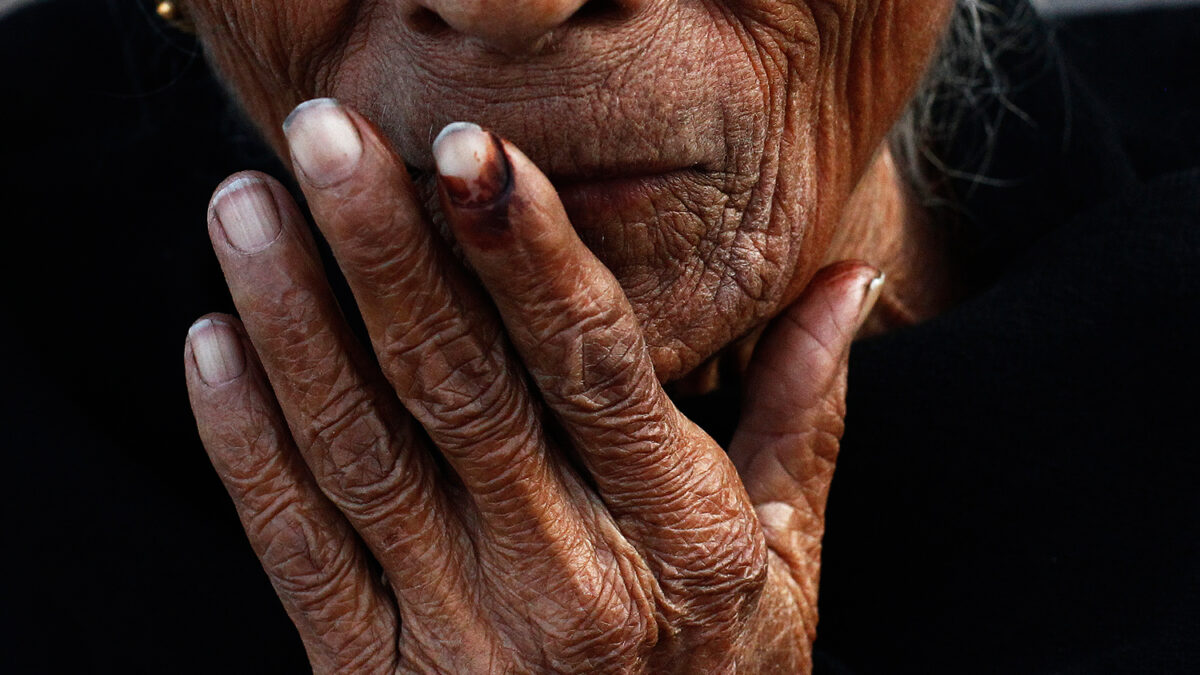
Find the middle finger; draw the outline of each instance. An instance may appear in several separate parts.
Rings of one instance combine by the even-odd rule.
[[[703,584],[714,583],[714,542],[752,540],[756,526],[749,501],[724,451],[676,409],[660,385],[636,315],[617,279],[583,243],[567,218],[553,185],[522,152],[474,124],[458,124],[445,130],[435,148],[442,188],[443,206],[453,232],[498,309],[517,354],[591,476],[596,490],[623,531],[675,574],[684,568]],[[740,577],[742,560],[727,560],[732,574]],[[724,550],[750,550],[740,544]],[[495,181],[493,174],[506,175],[506,181]]]
[[[587,539],[567,493],[571,479],[550,453],[537,408],[508,352],[506,337],[491,307],[426,221],[402,163],[362,117],[330,100],[317,100],[298,107],[285,127],[297,173],[315,219],[325,235],[355,295],[382,368],[401,399],[459,475],[486,525],[503,541],[544,547],[548,542],[569,551]]]
[[[303,220],[283,186],[264,176],[243,173],[227,181],[215,194],[210,212],[210,235],[235,302],[304,460],[321,490],[347,518],[386,570],[398,594],[412,597],[405,609],[425,616],[467,617],[468,610],[446,606],[462,596],[471,559],[459,526],[436,483],[437,470],[426,453],[410,419],[380,377],[371,377],[370,361],[346,325],[329,288]],[[425,569],[445,569],[430,589]]]

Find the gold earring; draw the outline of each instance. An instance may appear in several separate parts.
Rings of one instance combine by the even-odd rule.
[[[179,30],[190,33],[193,32],[193,26],[183,10],[179,1],[163,0],[156,4],[156,13],[163,19]]]

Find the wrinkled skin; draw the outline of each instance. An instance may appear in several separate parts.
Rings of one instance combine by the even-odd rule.
[[[292,157],[308,206],[354,290],[377,359],[355,343],[330,295],[296,204],[266,176],[238,176],[219,189],[210,212],[210,232],[242,319],[212,317],[193,328],[186,354],[189,387],[202,438],[318,672],[640,672],[801,671],[809,668],[825,502],[842,427],[846,359],[879,272],[862,263],[826,264],[854,256],[872,258],[881,232],[904,232],[900,209],[876,207],[897,191],[882,141],[925,70],[948,16],[950,0],[855,0],[799,1],[555,0],[297,1],[193,0],[187,7],[214,64],[281,154]],[[660,383],[684,376],[775,318],[750,361],[743,418],[731,447],[723,450],[675,409]],[[430,142],[443,125],[458,118],[478,122],[506,140],[484,164],[510,177],[484,209],[455,202],[453,181],[438,178]],[[343,103],[306,106],[284,133],[279,125],[297,103],[326,95]]]

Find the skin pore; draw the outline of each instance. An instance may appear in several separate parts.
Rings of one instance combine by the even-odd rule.
[[[287,156],[279,125],[297,103],[315,97],[335,97],[375,122],[409,165],[426,194],[433,194],[429,142],[442,126],[457,119],[477,122],[520,146],[556,185],[575,229],[621,283],[644,329],[661,380],[675,380],[762,326],[794,300],[819,268],[836,260],[862,258],[889,274],[887,291],[869,331],[931,316],[951,302],[954,287],[940,239],[908,203],[883,140],[918,83],[944,29],[952,2],[888,0],[693,0],[554,0],[497,3],[480,0],[361,2],[318,0],[266,4],[240,0],[194,0],[188,8],[213,62],[268,139]]]

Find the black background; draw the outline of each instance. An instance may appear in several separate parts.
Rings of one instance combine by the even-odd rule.
[[[4,227],[0,446],[4,454],[4,563],[0,672],[225,673],[303,672],[308,668],[297,638],[277,602],[195,437],[182,377],[182,344],[189,324],[202,313],[232,309],[208,243],[203,217],[211,188],[232,171],[256,167],[282,177],[282,169],[229,107],[190,40],[156,23],[141,2],[54,0],[0,20],[0,222]],[[903,430],[880,422],[847,441],[853,449],[908,436],[1018,449],[1003,461],[994,454],[941,457],[927,468],[897,453],[873,466],[868,451],[847,454],[847,481],[835,485],[826,576],[834,606],[823,600],[822,668],[874,672],[1200,672],[1196,538],[1197,364],[1197,239],[1187,234],[1185,203],[1156,214],[1170,233],[1124,266],[1102,262],[1141,241],[1136,236],[1043,242],[1025,267],[1041,271],[1004,286],[997,307],[1017,306],[1030,326],[1062,320],[1057,314],[1093,299],[1045,270],[1131,279],[1144,290],[1123,300],[1154,318],[1137,341],[1121,333],[1077,349],[1074,340],[1115,321],[1135,335],[1144,316],[1082,318],[1053,334],[1065,344],[1024,332],[988,354],[1026,371],[1086,373],[1066,384],[1058,375],[998,381],[987,372],[943,391],[1005,416],[1021,415],[1026,432],[1057,426],[1045,443],[1061,452],[1030,465],[1022,437],[1005,438],[996,419],[963,415]],[[1055,30],[1067,57],[1118,120],[1117,132],[1133,171],[1144,180],[1200,164],[1200,11],[1183,9],[1071,20]],[[992,319],[983,316],[863,348],[862,411],[896,395],[917,411],[946,403],[907,389],[926,378],[932,387],[978,365],[979,354],[929,355],[928,344],[970,344]],[[1101,208],[1096,218],[1146,217],[1145,202],[1175,199],[1189,178],[1143,190]],[[943,514],[902,511],[922,502],[896,486],[905,471],[933,470]],[[1031,511],[1005,510],[1008,474],[1033,475],[1042,501]],[[1092,425],[1096,414],[1109,417],[1081,432],[1107,438],[1113,454],[1078,454],[1073,425]],[[1060,285],[1055,303],[1030,310],[1019,300],[1039,283]],[[1114,390],[1124,394],[1085,405],[1061,400],[1073,393]],[[1022,555],[1058,557],[1043,573],[1022,568]],[[851,496],[859,490],[900,493],[895,502],[865,502]],[[1012,562],[993,556],[997,540],[1013,539]],[[882,558],[900,580],[886,574],[862,582]],[[908,369],[871,366],[900,352]],[[1073,257],[1080,269],[1038,261]],[[1061,417],[1052,405],[1079,408]],[[942,519],[933,527],[906,519]],[[962,475],[996,478],[957,483]],[[1124,297],[1118,283],[1106,297]],[[870,536],[869,546],[845,539]]]

